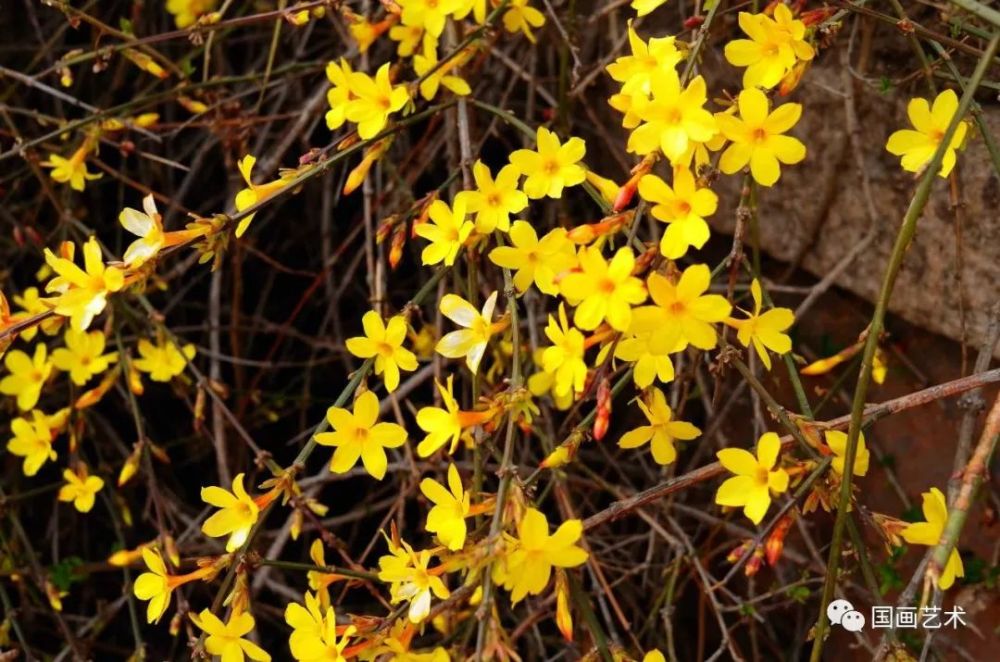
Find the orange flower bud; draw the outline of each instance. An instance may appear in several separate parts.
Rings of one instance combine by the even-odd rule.
[[[573,622],[569,604],[569,589],[565,571],[559,569],[556,573],[556,623],[558,628],[566,640],[570,643],[573,639]]]
[[[785,538],[794,521],[794,515],[790,514],[782,518],[770,534],[765,543],[765,552],[768,565],[775,567],[780,559],[783,550]]]
[[[119,474],[117,481],[117,486],[121,487],[131,480],[137,472],[141,458],[143,443],[140,441],[134,445],[133,451],[126,460]]]
[[[610,380],[606,377],[602,377],[597,389],[597,411],[593,428],[593,433],[594,439],[600,441],[606,434],[609,426],[610,420],[612,402]]]
[[[406,239],[405,225],[400,224],[393,234],[388,257],[388,261],[391,269],[395,269],[401,260]]]

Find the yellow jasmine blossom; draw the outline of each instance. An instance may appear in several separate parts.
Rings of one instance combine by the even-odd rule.
[[[359,137],[365,140],[371,139],[383,130],[388,121],[389,115],[402,109],[409,101],[409,93],[404,85],[394,86],[390,79],[390,63],[386,62],[380,67],[373,78],[362,72],[351,72],[349,79],[350,87],[354,95],[345,108],[346,119],[357,124]]]
[[[477,159],[472,169],[477,189],[460,193],[465,198],[468,211],[475,215],[475,226],[477,231],[484,234],[489,233],[496,229],[506,232],[510,229],[510,215],[518,213],[528,207],[528,199],[525,193],[518,189],[520,174],[516,166],[509,164],[503,167],[494,180],[488,167]]]
[[[327,93],[327,100],[330,108],[325,115],[327,127],[332,130],[340,128],[346,122],[346,111],[347,105],[354,97],[350,84],[352,69],[350,64],[342,57],[339,62],[330,61],[327,65],[325,71],[331,86]]]
[[[84,270],[76,265],[72,260],[57,256],[46,248],[45,253],[46,263],[58,275],[46,285],[46,291],[58,293],[50,300],[54,305],[54,309],[57,314],[70,318],[71,325],[78,330],[86,330],[96,316],[105,310],[108,294],[121,290],[124,285],[124,272],[120,267],[106,266],[101,255],[101,249],[95,238],[91,237],[83,246],[84,262]]]
[[[645,332],[627,334],[620,339],[615,349],[615,358],[633,363],[633,380],[638,387],[643,389],[648,387],[657,379],[664,383],[674,380],[674,369],[669,354],[683,350],[687,343],[682,339],[678,339],[675,333],[663,333],[662,329]],[[641,308],[633,311],[633,326],[640,328],[657,325],[655,321],[648,325],[644,324],[641,319],[648,313]],[[675,342],[674,346],[665,345],[663,341],[672,338]]]
[[[665,3],[668,0],[632,0],[630,7],[636,10],[638,17],[642,17],[647,15]]]
[[[397,3],[402,9],[401,18],[403,24],[409,26],[420,26],[430,35],[436,38],[440,36],[444,28],[445,22],[448,15],[458,12],[463,4],[462,0],[402,0]]]
[[[252,172],[256,162],[256,157],[248,154],[241,159],[237,165],[247,187],[238,192],[234,202],[237,212],[241,212],[269,199],[279,192],[288,187],[298,174],[298,170],[282,170],[279,174],[279,179],[261,184],[254,184],[252,180]],[[235,233],[236,238],[242,237],[255,217],[255,212],[239,220]]]
[[[911,172],[919,172],[929,163],[958,108],[958,98],[953,90],[949,89],[938,94],[931,106],[925,98],[915,98],[910,101],[907,108],[908,117],[915,130],[905,129],[894,132],[887,141],[886,148],[890,153],[902,157],[901,164],[904,170]],[[958,125],[950,143],[944,153],[939,176],[948,177],[956,162],[956,150],[963,148],[969,125],[967,121],[962,120]]]
[[[397,49],[397,55],[403,58],[411,57],[416,51],[423,41],[425,47],[436,46],[436,39],[428,34],[425,40],[425,29],[420,25],[409,25],[401,24],[391,27],[388,34],[391,40],[398,42]]]
[[[166,9],[169,13],[173,15],[177,28],[182,29],[192,25],[201,16],[215,9],[217,5],[217,0],[167,0]]]
[[[17,407],[24,411],[33,410],[39,399],[42,388],[52,373],[53,366],[48,357],[47,348],[42,342],[35,346],[33,358],[21,350],[10,351],[4,358],[4,363],[10,373],[0,381],[0,393],[11,396],[16,396]]]
[[[159,382],[168,382],[175,377],[181,374],[189,361],[195,356],[196,350],[193,344],[187,344],[180,348],[165,337],[160,337],[155,345],[147,339],[140,339],[137,346],[140,357],[133,361],[132,365],[138,370],[149,374],[152,381]]]
[[[907,543],[931,546],[937,546],[942,537],[948,517],[948,511],[945,497],[938,488],[932,487],[929,492],[922,493],[922,511],[926,521],[912,524],[903,529],[900,534]],[[938,586],[942,590],[946,590],[953,585],[956,577],[964,577],[964,566],[957,548],[953,548],[939,579]]]
[[[726,59],[735,67],[746,67],[743,78],[743,88],[750,89],[761,87],[769,90],[779,83],[785,75],[793,69],[799,60],[806,61],[812,60],[815,54],[814,49],[804,40],[806,28],[802,21],[794,19],[791,11],[785,4],[777,3],[774,10],[774,19],[762,14],[740,13],[738,19],[740,27],[749,38],[733,40],[727,44],[724,51]]]
[[[400,378],[400,369],[409,372],[417,369],[417,360],[415,354],[402,346],[407,334],[407,321],[402,315],[393,316],[385,324],[377,311],[369,311],[361,318],[365,335],[346,339],[346,349],[355,356],[366,359],[374,357],[374,371],[376,375],[382,375],[388,392],[392,393],[398,387]]]
[[[464,54],[452,58],[438,68],[437,44],[427,43],[422,54],[416,54],[413,58],[414,71],[418,77],[423,78],[426,74],[430,74],[420,82],[419,89],[421,96],[428,101],[436,97],[441,86],[458,96],[467,96],[472,92],[468,83],[460,76],[449,73],[462,65],[468,57]]]
[[[107,339],[102,331],[83,332],[70,328],[65,331],[64,340],[67,347],[56,349],[52,355],[52,364],[58,369],[69,373],[70,377],[74,384],[81,386],[85,385],[92,377],[106,371],[112,363],[116,362],[118,357],[116,352],[103,354]]]
[[[624,331],[628,329],[632,315],[631,306],[642,303],[646,298],[646,292],[641,280],[631,275],[636,262],[630,248],[622,246],[608,263],[602,256],[599,247],[584,247],[579,254],[580,270],[569,273],[561,281],[560,286],[563,296],[572,304],[578,305],[574,314],[574,324],[581,329],[593,330],[605,319],[615,330]]]
[[[439,340],[435,351],[448,358],[466,358],[466,363],[472,373],[476,374],[490,338],[496,333],[505,329],[509,323],[506,317],[497,322],[491,322],[499,292],[493,292],[487,299],[480,313],[468,302],[461,297],[450,293],[445,295],[440,302],[439,307],[442,314],[457,324],[466,328],[448,333]]]
[[[587,365],[584,358],[586,348],[584,336],[579,330],[569,325],[564,304],[560,302],[557,321],[550,313],[548,317],[548,324],[545,329],[545,333],[553,345],[544,349],[542,356],[542,367],[545,372],[554,376],[552,390],[556,398],[564,397],[583,392],[587,375]]]
[[[651,98],[634,97],[632,110],[642,122],[630,135],[627,146],[628,151],[643,155],[659,150],[674,164],[679,164],[682,156],[689,152],[690,144],[708,142],[717,133],[716,120],[704,107],[707,100],[707,86],[702,76],[698,76],[682,89],[676,69],[657,69],[651,74],[650,81]]]
[[[422,250],[421,257],[423,265],[431,265],[443,262],[448,266],[453,265],[458,252],[474,228],[474,223],[466,219],[467,213],[466,198],[458,194],[454,200],[451,209],[444,201],[436,200],[429,205],[428,210],[430,221],[418,224],[414,227],[414,232],[431,243]]]
[[[690,247],[700,249],[710,237],[709,227],[703,218],[716,213],[718,198],[709,188],[698,188],[695,178],[690,169],[682,166],[674,169],[673,188],[655,175],[645,175],[640,179],[638,189],[641,197],[654,205],[651,210],[652,217],[669,224],[660,242],[660,253],[670,259],[677,259],[685,255]]]
[[[768,432],[761,436],[757,444],[756,457],[747,450],[738,448],[729,448],[718,451],[717,456],[724,468],[737,475],[726,480],[718,489],[715,500],[718,505],[733,507],[743,507],[745,515],[755,524],[759,524],[769,508],[772,494],[780,494],[788,490],[789,476],[785,469],[775,468],[781,447],[780,439],[774,432]]]
[[[533,508],[528,508],[517,525],[518,538],[514,549],[506,560],[505,585],[511,589],[511,603],[517,603],[528,594],[537,595],[544,590],[549,581],[553,567],[566,568],[579,566],[587,560],[589,554],[577,545],[582,533],[582,522],[577,519],[564,521],[553,534],[549,535],[549,525],[545,514]]]
[[[686,268],[676,284],[656,272],[647,279],[647,287],[656,307],[644,307],[638,331],[643,332],[659,331],[662,335],[662,346],[673,348],[680,339],[700,349],[713,349],[717,342],[716,331],[712,324],[727,319],[732,307],[722,295],[706,294],[710,285],[711,273],[707,265],[697,264]]]
[[[826,444],[834,454],[831,466],[838,475],[843,474],[848,436],[844,431],[830,430],[824,433]],[[859,432],[859,436],[856,450],[853,475],[858,476],[866,476],[869,466],[870,456],[863,433]]]
[[[785,333],[795,322],[793,310],[785,308],[773,308],[761,314],[762,293],[759,281],[755,277],[750,288],[755,307],[747,320],[734,320],[730,323],[737,329],[737,339],[743,346],[748,348],[752,345],[765,367],[771,370],[771,362],[767,349],[782,355],[792,350],[791,338]]]
[[[649,95],[652,89],[653,73],[663,69],[672,69],[683,59],[683,55],[676,46],[674,36],[650,38],[648,42],[642,40],[633,28],[632,21],[628,21],[628,37],[632,54],[620,57],[606,67],[608,74],[616,81],[622,83],[622,93],[627,94],[636,94]]]
[[[232,493],[218,486],[203,487],[201,491],[202,501],[221,509],[203,523],[202,530],[207,536],[216,537],[229,536],[226,546],[226,552],[233,552],[243,545],[259,515],[260,507],[256,501],[248,495],[244,488],[244,473],[240,473],[232,481]]]
[[[387,456],[384,448],[397,448],[405,443],[407,435],[404,428],[394,423],[377,423],[379,412],[379,400],[372,391],[365,391],[355,400],[353,412],[337,407],[330,407],[327,412],[327,419],[334,431],[317,434],[315,438],[319,444],[336,447],[329,469],[335,473],[345,473],[356,465],[359,458],[370,475],[379,480],[384,477],[387,467]]]
[[[66,158],[51,152],[48,160],[41,163],[41,165],[53,168],[49,176],[58,183],[69,183],[72,189],[79,191],[84,191],[87,181],[97,180],[103,175],[99,173],[92,173],[87,170],[86,158],[93,146],[88,139],[81,147],[76,150],[70,158]]]
[[[510,0],[502,18],[505,29],[509,32],[513,33],[519,30],[526,36],[531,43],[535,43],[535,37],[531,30],[542,26],[545,22],[545,18],[542,12],[528,5],[528,0]]]
[[[480,424],[493,417],[496,412],[491,409],[480,411],[461,411],[453,395],[453,376],[448,376],[446,387],[437,382],[436,385],[446,409],[435,407],[424,407],[418,410],[416,419],[419,427],[427,434],[417,447],[417,452],[420,457],[428,457],[450,441],[449,454],[455,451],[464,429]]]
[[[688,422],[672,420],[672,413],[663,392],[653,387],[648,405],[640,399],[636,402],[650,424],[639,427],[624,434],[618,442],[619,447],[627,449],[636,448],[649,443],[654,460],[661,465],[668,465],[676,460],[677,454],[674,444],[675,440],[691,440],[697,438],[702,431]]]
[[[119,214],[119,221],[122,226],[131,233],[141,238],[133,242],[126,250],[123,259],[127,266],[138,267],[156,255],[164,245],[165,241],[161,216],[157,210],[153,196],[149,194],[143,198],[144,213],[132,208],[126,208]]]
[[[447,479],[448,489],[432,478],[424,478],[420,484],[421,492],[435,505],[428,513],[426,527],[428,531],[437,535],[438,540],[450,550],[458,551],[464,546],[467,530],[465,519],[470,513],[470,496],[464,489],[457,469],[454,464],[449,464]]]
[[[806,146],[794,137],[783,135],[800,120],[802,109],[800,104],[786,103],[769,112],[769,102],[766,95],[757,88],[743,90],[738,97],[739,118],[721,112],[715,116],[720,130],[732,142],[722,154],[719,165],[723,173],[732,174],[749,165],[754,181],[763,186],[772,186],[780,177],[780,163],[793,164],[801,162],[806,157]]]
[[[415,553],[411,546],[404,541],[398,546],[389,541],[390,554],[380,557],[378,578],[382,581],[390,583],[390,600],[392,604],[409,601],[408,617],[411,623],[419,623],[425,620],[430,611],[431,593],[440,599],[446,599],[450,594],[439,575],[443,569],[440,565],[432,571],[427,570],[432,554],[428,549]]]
[[[498,246],[490,251],[489,258],[493,263],[503,268],[515,270],[513,282],[518,292],[525,292],[533,282],[542,293],[552,296],[558,294],[559,288],[556,282],[558,276],[576,266],[576,253],[573,245],[567,237],[567,231],[563,228],[554,228],[539,240],[534,227],[526,221],[517,220],[510,227],[509,236],[512,246]]]
[[[190,619],[208,635],[205,640],[205,649],[209,654],[219,656],[226,662],[243,662],[247,657],[256,662],[270,662],[271,656],[257,645],[243,638],[255,628],[255,619],[247,612],[233,611],[228,621],[224,623],[208,609],[204,609],[198,614],[190,613]]]
[[[68,417],[68,410],[63,410],[50,416],[33,409],[30,419],[18,417],[11,420],[11,430],[14,436],[7,442],[7,449],[11,454],[24,458],[22,469],[26,477],[34,476],[46,462],[57,458],[57,453],[51,446],[65,424]]]
[[[104,487],[104,480],[97,476],[89,476],[85,465],[79,465],[79,474],[70,469],[65,469],[62,476],[67,483],[61,487],[58,493],[58,500],[64,502],[72,502],[77,511],[85,514],[91,510],[95,502],[95,494]]]
[[[529,198],[538,199],[543,197],[560,198],[564,187],[580,185],[586,178],[585,168],[579,163],[586,154],[586,144],[581,138],[571,137],[565,144],[561,144],[555,133],[543,127],[538,127],[536,137],[537,150],[523,149],[516,150],[509,155],[510,162],[526,179],[523,186],[523,191]]]
[[[289,646],[295,659],[304,662],[347,662],[343,652],[349,643],[349,638],[356,632],[356,628],[352,625],[345,628],[342,637],[337,636],[336,612],[333,606],[327,606],[323,609],[318,598],[313,594],[305,592],[305,606],[298,603],[288,603],[285,612],[285,621],[293,630],[289,638]]]
[[[149,601],[147,607],[147,622],[151,624],[158,622],[169,606],[172,592],[175,587],[174,578],[168,572],[165,564],[159,552],[144,546],[141,550],[142,557],[149,571],[139,575],[134,582],[133,589],[135,596],[144,601]]]
[[[37,287],[28,287],[19,295],[14,295],[11,300],[22,310],[10,316],[9,323],[21,321],[47,312],[52,309],[41,296]],[[39,325],[29,327],[20,332],[17,336],[27,341],[33,340],[37,334],[39,328],[46,334],[51,336],[57,333],[63,322],[61,317],[55,316],[47,319]]]

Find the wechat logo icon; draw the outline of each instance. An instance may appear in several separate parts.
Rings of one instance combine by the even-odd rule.
[[[859,632],[864,628],[866,621],[865,616],[860,612],[855,610],[851,602],[843,599],[839,599],[831,602],[827,608],[827,617],[832,624],[840,625],[846,630],[853,632]]]

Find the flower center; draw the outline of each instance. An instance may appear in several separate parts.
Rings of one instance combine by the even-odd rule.
[[[383,341],[376,344],[378,354],[385,358],[390,358],[393,354],[394,350],[392,346],[388,343]]]
[[[614,281],[608,278],[603,278],[598,287],[599,290],[605,294],[610,295],[614,293],[616,288],[616,285]]]
[[[501,203],[501,199],[498,193],[492,193],[488,195],[486,200],[488,205],[491,207],[499,207]]]
[[[751,134],[753,142],[758,143],[762,143],[766,141],[768,137],[767,131],[763,127],[759,127],[754,129]]]
[[[769,477],[769,472],[767,468],[760,466],[757,469],[756,480],[759,484],[763,485],[767,485]]]
[[[545,161],[542,168],[545,173],[549,175],[554,175],[558,173],[560,168],[558,161],[554,159],[550,159]]]
[[[674,315],[683,315],[686,311],[686,307],[683,301],[674,301],[669,307],[670,312]]]

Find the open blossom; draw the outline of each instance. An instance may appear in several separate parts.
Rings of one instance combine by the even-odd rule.
[[[141,600],[148,601],[147,610],[147,622],[151,624],[159,622],[169,605],[174,586],[172,581],[173,577],[168,572],[165,564],[158,551],[143,546],[141,553],[148,570],[137,577],[134,583],[133,592]]]
[[[46,291],[57,295],[50,299],[56,313],[69,318],[73,328],[81,331],[87,329],[95,317],[105,310],[108,294],[121,290],[124,286],[124,271],[118,267],[105,265],[97,239],[92,236],[83,246],[84,270],[73,262],[72,258],[58,257],[49,249],[45,248],[45,257],[47,265],[58,275],[46,285]]]
[[[11,430],[13,437],[7,441],[7,450],[13,455],[24,458],[22,468],[25,476],[34,476],[47,461],[57,459],[57,454],[51,445],[65,425],[68,418],[69,410],[63,410],[52,415],[47,415],[40,411],[32,410],[30,418],[13,418],[11,422]]]
[[[402,315],[393,316],[385,324],[377,311],[369,311],[361,318],[365,335],[346,339],[346,347],[351,354],[360,358],[374,358],[374,371],[376,375],[383,375],[387,391],[391,393],[398,387],[400,378],[400,369],[409,372],[417,369],[417,360],[415,355],[403,346],[407,333],[407,321]]]
[[[272,498],[270,493],[258,500],[251,498],[244,489],[244,474],[240,473],[232,481],[232,493],[218,486],[202,487],[201,496],[203,501],[220,509],[203,523],[202,530],[206,535],[213,537],[229,536],[226,546],[226,552],[233,552],[243,545],[258,518],[261,505],[257,502]]]
[[[556,398],[564,397],[583,392],[588,370],[584,357],[586,348],[584,335],[569,324],[564,304],[560,303],[558,313],[558,323],[554,315],[549,315],[545,333],[553,345],[545,348],[542,354],[542,366],[544,371],[552,375],[554,379],[552,390]]]
[[[348,102],[354,97],[350,87],[350,77],[353,71],[350,64],[344,58],[340,58],[339,62],[330,61],[326,67],[325,72],[331,87],[327,92],[327,100],[330,108],[325,115],[327,127],[332,130],[340,128],[346,121],[346,110]]]
[[[52,364],[58,369],[69,373],[71,379],[75,385],[83,386],[94,376],[105,372],[111,364],[117,361],[117,352],[104,354],[106,339],[104,333],[100,331],[84,332],[69,328],[64,335],[65,347],[54,350],[52,357]]]
[[[390,63],[386,62],[378,70],[374,78],[362,72],[354,71],[349,75],[349,84],[354,96],[345,106],[345,119],[358,124],[358,135],[365,140],[373,138],[383,130],[391,114],[403,108],[410,99],[406,86],[394,86],[390,79]]]
[[[472,51],[466,51],[462,54],[451,58],[439,67],[439,62],[436,45],[427,43],[422,53],[414,54],[413,59],[414,72],[419,78],[423,78],[419,85],[419,92],[424,99],[430,101],[436,97],[441,86],[458,96],[466,96],[472,93],[468,83],[461,77],[452,72],[462,65],[468,58],[468,54]]]
[[[256,159],[253,155],[247,154],[239,161],[237,165],[247,187],[237,193],[234,204],[237,211],[242,212],[256,205],[269,199],[290,185],[299,172],[295,170],[282,170],[279,174],[279,178],[262,184],[254,184],[252,178],[253,169],[256,163]],[[240,238],[246,232],[255,216],[254,212],[239,220],[235,233],[235,237]]]
[[[23,292],[12,297],[12,302],[18,306],[20,310],[10,315],[8,322],[11,323],[21,321],[48,312],[51,308],[41,296],[37,287],[26,287]],[[36,326],[32,326],[21,331],[17,336],[27,341],[32,341],[40,330],[47,335],[52,336],[56,335],[64,323],[64,319],[58,316],[53,316],[46,319]]]
[[[536,150],[524,149],[516,150],[510,154],[510,161],[526,178],[522,189],[529,198],[536,199],[545,197],[560,198],[564,188],[578,185],[584,182],[586,175],[585,168],[579,163],[586,154],[586,145],[582,138],[572,137],[562,145],[555,133],[543,127],[538,127],[536,137]]]
[[[349,639],[357,629],[352,625],[345,628],[341,637],[337,635],[336,613],[333,606],[327,605],[324,609],[319,600],[313,593],[306,592],[304,597],[305,605],[290,602],[285,609],[285,621],[293,630],[289,638],[289,646],[293,657],[302,662],[346,662],[344,651],[349,643]]]
[[[175,377],[180,375],[189,362],[196,355],[196,350],[193,344],[187,344],[180,348],[166,337],[159,337],[155,344],[149,340],[144,338],[139,340],[137,347],[140,356],[131,363],[138,370],[149,374],[151,379],[156,382],[168,382]]]
[[[690,423],[672,419],[672,412],[661,389],[652,388],[648,403],[640,399],[637,403],[650,425],[641,426],[628,432],[622,436],[618,443],[621,448],[629,449],[639,447],[649,443],[654,460],[661,465],[671,464],[676,460],[677,454],[674,442],[678,440],[688,441],[697,438],[702,432]]]
[[[416,419],[419,427],[427,434],[417,447],[417,452],[420,457],[428,457],[446,444],[450,444],[447,453],[454,453],[464,430],[484,422],[492,418],[496,412],[491,409],[480,411],[462,411],[453,395],[453,376],[449,375],[445,387],[438,383],[436,385],[445,406],[444,410],[438,407],[424,407],[418,410]]]
[[[703,107],[707,101],[707,86],[702,76],[697,76],[682,88],[676,69],[659,69],[652,73],[650,81],[651,96],[648,100],[640,96],[633,99],[634,104],[632,110],[642,122],[630,135],[627,147],[630,152],[643,155],[660,150],[673,164],[680,164],[692,144],[706,142],[713,138],[717,132],[716,119]]]
[[[18,408],[24,411],[32,410],[39,400],[42,388],[52,374],[53,366],[48,356],[47,349],[43,342],[35,346],[33,358],[21,350],[10,351],[4,358],[4,364],[10,373],[0,380],[0,393],[11,396],[15,396]]]
[[[334,431],[317,434],[315,438],[319,444],[336,447],[329,469],[335,473],[344,473],[355,466],[359,458],[370,475],[379,480],[385,476],[388,461],[385,448],[399,448],[407,439],[406,430],[398,424],[386,422],[378,423],[379,405],[377,396],[372,391],[365,391],[355,400],[353,412],[337,407],[330,407],[327,412],[327,419]]]
[[[452,551],[460,550],[464,546],[467,530],[465,519],[470,513],[470,494],[464,491],[460,476],[454,464],[449,464],[447,476],[447,488],[432,478],[424,478],[420,484],[420,491],[434,504],[427,516],[427,530],[436,534],[440,542]]]
[[[698,188],[694,175],[686,166],[674,168],[673,187],[668,185],[656,175],[645,175],[640,179],[638,189],[641,197],[654,205],[650,212],[653,217],[668,224],[660,243],[661,254],[670,259],[677,259],[686,254],[689,248],[700,249],[709,238],[710,232],[705,217],[715,213],[718,200],[716,194],[707,188]]]
[[[440,599],[446,599],[451,594],[439,576],[440,572],[429,571],[428,566],[433,554],[428,550],[414,551],[410,545],[402,540],[398,546],[389,540],[389,555],[380,556],[378,577],[381,581],[390,583],[390,597],[391,603],[409,602],[408,618],[411,623],[420,623],[426,619],[430,610],[432,594]]]
[[[938,545],[941,540],[948,518],[947,504],[943,494],[937,487],[932,487],[930,491],[922,493],[922,511],[926,521],[910,524],[899,533],[907,543],[934,547]],[[946,590],[952,586],[956,577],[964,577],[964,566],[957,548],[953,548],[938,580],[938,587],[942,590]]]
[[[87,170],[86,159],[93,146],[88,139],[68,159],[57,154],[51,152],[48,160],[41,163],[41,165],[53,168],[49,176],[55,181],[61,183],[69,183],[71,188],[77,191],[84,191],[87,181],[99,179],[103,174],[97,173],[92,173]]]
[[[914,129],[899,130],[891,134],[886,144],[886,149],[891,153],[901,157],[901,165],[905,171],[919,172],[930,162],[958,108],[958,99],[954,90],[948,89],[937,95],[932,106],[925,98],[915,98],[910,101],[907,108],[908,117]],[[963,147],[969,126],[968,121],[962,120],[958,124],[950,143],[945,150],[939,173],[940,177],[948,177],[956,162],[956,151]]]
[[[417,224],[414,228],[414,232],[431,243],[422,250],[421,257],[423,265],[432,265],[441,262],[448,266],[453,265],[459,251],[474,228],[473,222],[467,219],[467,205],[465,196],[457,195],[453,202],[453,206],[449,207],[444,201],[438,200],[433,201],[428,208],[429,222]]]
[[[570,302],[578,305],[573,318],[575,323],[580,329],[593,330],[605,319],[615,330],[624,331],[630,326],[632,312],[631,306],[642,303],[646,298],[646,291],[640,279],[631,275],[636,262],[631,248],[623,247],[617,250],[610,262],[606,261],[597,247],[586,247],[579,252],[580,270],[569,273],[561,281],[560,285],[563,296]]]
[[[644,41],[639,37],[630,21],[628,25],[628,37],[632,54],[619,57],[605,68],[614,81],[622,83],[622,93],[649,95],[651,91],[653,74],[662,69],[672,69],[683,59],[683,55],[676,45],[676,39],[672,36],[654,38]]]
[[[127,231],[141,238],[132,243],[126,250],[123,259],[126,265],[136,267],[141,265],[156,255],[165,244],[165,236],[163,230],[161,216],[158,212],[152,194],[143,197],[143,212],[130,208],[126,208],[119,214],[119,222]]]
[[[502,18],[505,29],[512,33],[520,31],[525,35],[530,42],[535,43],[535,37],[531,29],[541,27],[545,22],[545,18],[542,12],[528,4],[529,0],[510,0],[507,5],[507,9]]]
[[[498,246],[490,251],[489,258],[494,264],[504,268],[515,270],[512,280],[518,292],[525,292],[533,282],[542,293],[554,296],[560,291],[556,279],[576,265],[576,253],[573,245],[568,238],[566,229],[559,227],[552,229],[540,240],[533,226],[526,221],[518,220],[511,225],[509,235],[512,246]]]
[[[848,436],[845,432],[837,430],[829,430],[824,432],[824,437],[827,445],[834,454],[831,466],[838,475],[842,475],[844,470]],[[865,476],[868,471],[870,459],[870,453],[867,448],[864,435],[860,430],[857,443],[853,473],[854,476]]]
[[[476,374],[490,338],[507,327],[509,322],[505,317],[496,323],[492,321],[498,293],[494,291],[486,300],[480,313],[471,304],[459,296],[451,293],[445,295],[440,302],[440,312],[455,323],[465,328],[445,334],[436,344],[436,351],[447,358],[466,358],[466,364],[472,373]]]
[[[166,5],[166,10],[173,15],[177,28],[182,29],[191,25],[197,21],[199,17],[215,9],[217,5],[218,0],[167,0]]]
[[[271,656],[257,645],[245,638],[255,627],[255,619],[248,613],[234,610],[225,624],[208,609],[204,609],[197,615],[193,613],[189,615],[194,624],[206,633],[205,649],[209,654],[219,656],[226,662],[243,662],[248,657],[255,662],[270,662]]]
[[[528,205],[528,198],[518,187],[520,174],[516,166],[509,164],[501,168],[494,181],[488,166],[477,160],[472,168],[476,189],[458,194],[465,197],[468,211],[475,215],[475,226],[477,231],[485,234],[497,229],[505,232],[510,229],[510,215],[522,212]]]
[[[577,544],[582,535],[582,522],[576,519],[564,521],[554,533],[550,534],[548,521],[544,513],[529,507],[517,525],[517,540],[505,563],[503,584],[511,591],[511,601],[516,604],[527,595],[538,595],[544,590],[549,581],[553,567],[568,568],[579,566],[587,560],[589,554]]]
[[[677,351],[678,341],[686,342],[700,349],[713,349],[717,342],[717,333],[712,324],[726,320],[732,308],[724,296],[706,293],[710,285],[711,273],[707,265],[697,264],[686,268],[676,283],[657,273],[652,273],[647,280],[647,287],[655,306],[648,306],[635,310],[636,324],[632,330],[638,333],[658,332],[657,343],[666,351]]]
[[[789,474],[777,464],[781,446],[780,438],[772,431],[761,436],[757,443],[756,456],[745,449],[737,448],[728,448],[718,451],[717,456],[724,468],[737,475],[726,480],[718,489],[715,500],[716,504],[732,507],[743,507],[745,515],[755,524],[760,523],[770,506],[773,494],[781,494],[787,490],[789,482]]]
[[[772,308],[762,313],[762,292],[759,281],[755,278],[752,282],[750,290],[754,303],[754,308],[747,319],[729,321],[737,330],[737,339],[745,348],[752,346],[766,368],[770,371],[771,361],[768,353],[769,349],[780,355],[791,351],[792,345],[791,338],[785,333],[794,323],[794,312],[786,308]]]
[[[782,3],[775,3],[774,8],[774,19],[766,15],[740,12],[738,19],[740,27],[749,38],[730,41],[725,48],[725,57],[733,66],[744,67],[743,85],[747,90],[759,87],[770,89],[777,85],[796,65],[798,61],[811,61],[815,54],[813,47],[805,41],[806,28],[803,22],[794,18],[789,7]]]
[[[749,165],[752,178],[761,186],[772,186],[780,177],[780,164],[797,164],[806,157],[806,146],[796,138],[784,134],[798,122],[801,116],[802,108],[800,104],[792,103],[782,104],[770,112],[767,96],[757,88],[743,89],[738,98],[739,118],[727,113],[717,113],[716,118],[720,130],[731,143],[722,154],[719,165],[723,173],[732,174]]]
[[[77,511],[85,514],[91,510],[95,502],[95,494],[104,487],[104,480],[97,476],[88,475],[86,465],[80,465],[79,473],[69,469],[64,470],[63,477],[66,482],[60,489],[58,493],[58,501],[72,502]]]
[[[402,23],[407,26],[421,26],[431,37],[438,38],[442,33],[447,17],[459,11],[464,3],[463,0],[402,0],[397,4],[402,8],[401,17]]]

